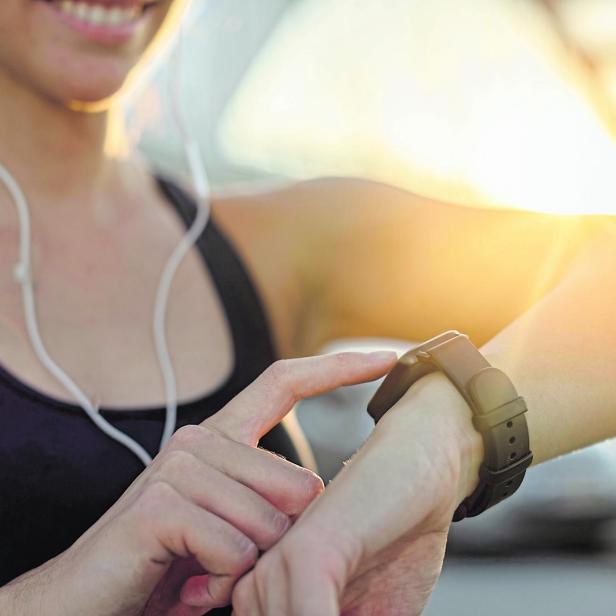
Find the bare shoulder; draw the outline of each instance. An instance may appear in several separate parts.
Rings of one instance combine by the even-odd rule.
[[[398,205],[407,208],[410,199],[427,200],[403,190],[373,181],[349,178],[325,178],[287,184],[272,189],[228,194],[217,198],[213,206],[214,216],[225,230],[250,257],[259,257],[262,251],[278,251],[283,247],[295,246],[299,253],[303,247],[312,247],[313,243],[323,241],[323,234],[349,229],[349,225],[358,220],[358,213],[368,214],[372,212],[375,218],[379,213],[379,204]]]

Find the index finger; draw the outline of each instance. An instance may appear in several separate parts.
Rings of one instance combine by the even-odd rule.
[[[347,352],[297,359],[283,360],[276,362],[220,411],[202,424],[215,429],[236,441],[254,446],[258,443],[259,439],[281,421],[297,402],[305,398],[325,393],[340,387],[374,380],[385,375],[396,364],[397,356],[394,352],[381,351],[372,353]]]

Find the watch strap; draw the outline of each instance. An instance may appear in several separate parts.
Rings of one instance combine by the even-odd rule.
[[[441,335],[423,344],[404,355],[383,383],[369,404],[368,410],[376,422],[397,402],[416,381],[432,372],[440,371],[445,374],[465,399],[473,411],[473,424],[483,437],[485,456],[479,472],[479,484],[475,491],[460,504],[454,515],[454,521],[477,515],[511,495],[519,488],[526,470],[532,462],[532,454],[529,448],[529,437],[525,415],[527,408],[523,398],[519,396],[509,378],[500,370],[493,368],[467,337],[454,330]]]

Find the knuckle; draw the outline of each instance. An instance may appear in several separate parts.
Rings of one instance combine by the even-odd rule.
[[[171,451],[166,455],[161,463],[159,470],[160,475],[167,477],[171,477],[190,473],[194,468],[197,462],[196,457],[188,451],[181,449]]]
[[[271,543],[275,542],[282,537],[291,526],[291,520],[289,516],[276,509],[274,509],[269,515],[268,526],[271,536]]]
[[[190,449],[194,447],[203,440],[203,436],[204,428],[197,425],[186,425],[177,430],[170,439],[170,444],[173,449]]]
[[[158,517],[161,511],[165,510],[177,499],[177,494],[174,488],[170,484],[163,480],[157,480],[147,486],[135,501],[135,508],[139,517],[152,518]]]
[[[357,354],[350,352],[346,351],[344,352],[339,352],[334,354],[334,359],[336,363],[342,368],[348,367],[353,361],[357,359]]]
[[[303,472],[303,489],[304,489],[306,498],[311,501],[322,493],[325,487],[321,477],[309,470],[305,469]]]
[[[234,542],[234,557],[232,566],[235,570],[230,573],[240,575],[254,566],[258,560],[259,552],[258,548],[254,542],[247,537],[237,532]]]
[[[324,491],[324,484],[322,479],[317,475],[306,469],[302,469],[293,480],[293,487],[288,493],[287,507],[290,509],[286,512],[295,515],[301,514],[307,506],[315,500]]]
[[[274,385],[279,386],[284,384],[288,381],[291,369],[291,360],[277,360],[267,369],[266,374],[267,377]]]
[[[294,378],[295,366],[295,360],[291,359],[278,360],[269,367],[264,374],[266,386],[270,389],[275,399],[280,400],[284,400],[284,404],[291,406],[299,399],[297,388],[296,378]]]
[[[227,440],[226,435],[218,429],[214,423],[204,426],[200,426],[201,433],[201,437],[202,441],[207,441],[210,445],[216,441],[223,441]]]

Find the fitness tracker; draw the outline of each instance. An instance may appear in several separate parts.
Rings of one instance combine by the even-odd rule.
[[[501,371],[491,366],[466,336],[456,331],[448,331],[422,344],[403,355],[381,385],[369,403],[368,411],[376,423],[408,390],[418,380],[433,372],[442,372],[452,382],[472,409],[474,426],[482,435],[485,451],[485,457],[479,471],[480,482],[476,490],[459,505],[454,514],[454,521],[476,516],[514,493],[521,485],[525,472],[532,462],[532,454],[529,448],[529,436],[525,414],[528,409],[523,398],[518,395],[510,379]]]

